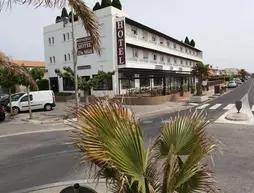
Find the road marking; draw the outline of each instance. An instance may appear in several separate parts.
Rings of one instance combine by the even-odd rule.
[[[234,104],[228,104],[227,106],[222,109],[227,110],[233,109],[232,108],[236,105]]]
[[[25,132],[11,133],[13,134],[0,135],[0,138],[10,137],[22,135],[34,134],[41,133],[57,132],[61,131],[65,131],[74,130],[74,128],[66,127],[67,128],[57,129],[49,129],[41,130],[33,131]]]
[[[200,106],[195,109],[201,110],[199,109],[203,109],[210,105],[211,104],[204,104]]]
[[[211,107],[208,109],[214,110],[220,107],[222,104],[216,104]]]

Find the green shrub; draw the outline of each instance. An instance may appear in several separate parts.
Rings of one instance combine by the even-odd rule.
[[[120,0],[113,0],[112,2],[112,6],[120,10],[122,10],[122,6]]]
[[[101,9],[101,6],[99,2],[96,2],[95,6],[93,7],[93,11],[95,11]]]
[[[108,7],[112,5],[111,0],[102,0],[101,3],[101,8],[103,8]]]
[[[39,90],[48,90],[49,88],[49,84],[48,79],[41,79],[43,80],[38,80],[37,83]]]

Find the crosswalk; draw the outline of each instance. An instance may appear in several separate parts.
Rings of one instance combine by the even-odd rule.
[[[198,110],[225,110],[227,111],[233,108],[235,108],[235,104],[224,104],[218,103],[214,104],[206,103],[205,104],[199,105],[191,105],[193,106]],[[251,110],[254,114],[254,105],[251,106]]]

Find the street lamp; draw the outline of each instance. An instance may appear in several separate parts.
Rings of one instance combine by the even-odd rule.
[[[77,70],[77,56],[75,44],[75,40],[74,37],[75,39],[74,30],[74,16],[73,7],[71,10],[72,15],[71,13],[72,20],[71,18],[72,27],[71,25],[72,31],[72,42],[73,50],[72,48],[73,63],[74,77],[75,93],[75,100],[76,110],[78,110],[79,106],[79,98],[78,87]]]

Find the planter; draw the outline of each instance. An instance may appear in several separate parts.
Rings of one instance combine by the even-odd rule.
[[[201,103],[208,100],[208,96],[204,95],[205,96],[191,96],[190,101],[192,103]]]

